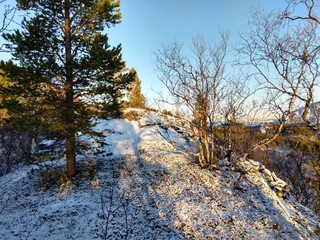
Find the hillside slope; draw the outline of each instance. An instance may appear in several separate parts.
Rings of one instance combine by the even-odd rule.
[[[79,164],[82,170],[81,175],[72,183],[65,181],[58,187],[50,187],[45,190],[41,189],[41,178],[33,172],[36,166],[29,166],[0,178],[0,239],[319,239],[315,233],[320,221],[310,210],[302,206],[289,196],[285,199],[280,198],[270,187],[262,166],[252,161],[243,165],[259,166],[242,177],[238,188],[234,190],[234,185],[240,173],[231,171],[227,163],[218,171],[200,168],[164,140],[158,132],[167,133],[183,144],[184,139],[172,129],[158,127],[173,124],[174,120],[154,113],[140,111],[136,121],[118,119],[99,121],[97,127],[106,134],[106,150],[113,153],[99,159],[94,159],[87,156],[80,159]],[[95,174],[91,179],[85,173]]]
[[[310,111],[308,115],[307,113],[307,119],[313,124],[317,124],[317,117],[319,117],[320,111],[320,102],[316,102],[315,105],[315,110],[312,105],[310,108]],[[304,123],[302,116],[304,111],[304,107],[301,107],[292,112],[291,116],[289,120],[289,123]]]

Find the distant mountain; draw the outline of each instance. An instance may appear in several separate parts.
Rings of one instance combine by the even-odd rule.
[[[46,185],[36,172],[39,166],[32,165],[0,177],[0,239],[159,239],[319,239],[315,232],[319,227],[320,219],[307,208],[299,204],[286,190],[286,183],[258,162],[250,160],[242,162],[241,168],[248,172],[239,179],[241,172],[231,167],[229,162],[221,160],[221,170],[202,169],[183,154],[169,144],[168,138],[183,145],[186,141],[186,136],[182,121],[166,115],[137,109],[125,114],[129,119],[97,120],[96,128],[106,134],[105,149],[109,154],[100,157],[85,155],[79,157],[78,166],[81,170],[73,182],[60,178],[56,186],[52,182],[57,173],[57,163],[49,161],[45,162],[48,170],[46,179],[52,185]],[[82,140],[92,144],[97,144],[88,136],[81,136]],[[64,164],[63,159],[60,164]]]
[[[292,112],[292,114],[289,121],[291,123],[302,123],[303,121],[302,117],[301,117],[304,111],[304,107],[301,107]],[[320,115],[320,101],[315,103],[316,108],[314,110],[313,105],[310,109],[310,112],[307,117],[308,117],[308,120],[312,123],[316,121],[315,114],[316,112],[319,117]]]

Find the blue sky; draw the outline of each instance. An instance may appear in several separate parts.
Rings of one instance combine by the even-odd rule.
[[[121,43],[123,49],[122,53],[128,67],[134,67],[137,71],[142,82],[142,92],[149,98],[151,103],[155,94],[151,89],[159,90],[164,89],[155,72],[154,54],[161,45],[169,42],[178,41],[183,42],[187,48],[191,44],[192,37],[198,34],[202,34],[209,42],[219,41],[219,30],[226,31],[230,31],[230,51],[239,40],[239,33],[246,31],[250,8],[259,6],[269,10],[283,8],[286,4],[286,0],[121,0],[122,23],[115,26],[107,30],[110,44],[114,46]],[[7,0],[6,3],[15,4],[14,0]]]
[[[110,45],[122,44],[123,52],[123,57],[126,61],[128,67],[134,67],[137,71],[142,82],[142,89],[144,94],[151,100],[155,95],[150,89],[162,89],[163,87],[157,77],[154,64],[154,52],[164,43],[172,42],[176,40],[182,42],[188,47],[193,37],[198,34],[203,34],[208,41],[219,41],[219,30],[226,31],[230,31],[230,50],[239,40],[239,33],[246,31],[250,8],[259,6],[268,10],[277,9],[285,6],[285,0],[121,0],[122,23],[108,30]]]

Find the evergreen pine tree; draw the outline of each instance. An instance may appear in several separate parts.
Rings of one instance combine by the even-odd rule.
[[[116,117],[121,117],[122,113],[121,111],[123,107],[125,93],[129,88],[130,90],[130,85],[135,78],[135,73],[130,71],[126,78],[124,77],[120,78],[116,75],[113,80],[111,85],[109,86],[109,90],[107,91],[111,94],[109,94],[108,98],[103,101],[102,107],[104,115]]]
[[[27,130],[35,131],[35,126],[40,125],[59,134],[65,139],[66,171],[68,178],[73,177],[76,173],[76,132],[83,131],[89,131],[90,127],[89,114],[85,102],[92,102],[98,99],[100,103],[114,94],[113,89],[114,82],[127,82],[133,77],[131,73],[123,71],[125,64],[121,57],[121,45],[112,48],[108,43],[108,36],[104,33],[105,28],[120,23],[121,16],[119,8],[120,0],[81,0],[77,1],[65,0],[60,1],[48,0],[17,0],[18,8],[33,13],[22,19],[21,30],[17,29],[12,33],[7,33],[2,36],[10,43],[6,47],[13,52],[13,60],[1,64],[0,68],[5,72],[5,76],[12,80],[13,85],[5,89],[6,93],[10,95],[10,100],[4,101],[3,106],[8,109],[11,119]]]
[[[141,81],[137,74],[135,69],[131,67],[130,72],[133,74],[135,74],[135,77],[133,81],[128,87],[130,90],[128,94],[128,106],[131,107],[144,108],[146,103],[145,102],[145,98],[141,91]]]
[[[9,87],[11,83],[10,83],[9,79],[5,78],[3,75],[3,70],[0,70],[0,127],[3,123],[4,125],[5,119],[7,119],[8,118],[7,109],[1,107],[2,103],[5,101],[6,97],[6,96],[5,92],[1,91],[1,89],[4,89]]]

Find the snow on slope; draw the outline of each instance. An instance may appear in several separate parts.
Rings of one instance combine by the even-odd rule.
[[[244,176],[240,184],[244,191],[234,189],[233,184],[238,179],[239,173],[230,170],[228,166],[224,166],[218,171],[202,169],[176,150],[160,136],[159,131],[165,131],[158,125],[167,125],[174,120],[153,113],[140,111],[141,118],[137,121],[131,121],[124,119],[100,120],[96,127],[106,133],[107,151],[113,151],[113,155],[96,160],[81,160],[80,164],[94,167],[95,177],[90,181],[76,181],[72,184],[68,182],[58,188],[39,189],[40,178],[32,172],[33,165],[0,178],[0,239],[319,239],[315,233],[319,220],[310,210],[298,204],[291,197],[285,200],[277,196],[267,183],[261,172],[250,172]],[[179,135],[169,128],[172,137],[179,140]]]
[[[320,102],[316,102],[315,105],[315,110],[312,105],[310,108],[310,111],[308,115],[307,113],[307,118],[311,123],[316,124],[317,122],[317,116],[319,116],[320,112]],[[293,111],[289,120],[289,123],[303,123],[302,115],[304,111],[304,107],[301,107],[294,111]]]

